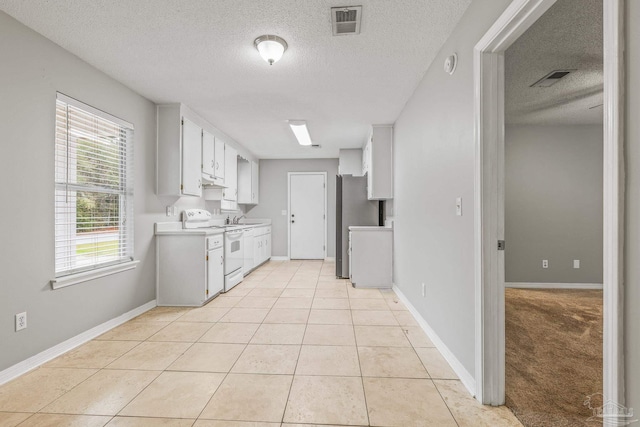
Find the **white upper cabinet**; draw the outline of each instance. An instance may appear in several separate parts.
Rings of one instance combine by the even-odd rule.
[[[371,130],[369,139],[363,150],[363,171],[367,176],[367,188],[369,200],[384,200],[393,198],[393,125],[374,125]]]
[[[238,203],[245,204],[258,204],[259,196],[259,170],[258,163],[253,161],[238,161]]]
[[[215,153],[215,166],[214,175],[215,179],[219,180],[224,183],[225,177],[225,143],[216,137],[215,141],[215,145],[214,149]]]
[[[202,159],[202,128],[184,116],[183,106],[178,104],[162,105],[157,107],[157,194],[163,196],[202,196],[202,175],[201,171]]]
[[[208,131],[203,130],[202,151],[203,160],[202,167],[202,174],[206,184],[209,184],[218,187],[224,187],[224,142],[223,142]]]
[[[206,131],[203,131],[202,142],[202,170],[203,178],[210,180],[213,180],[215,177],[215,137],[210,133]]]
[[[237,150],[228,145],[225,145],[225,185],[226,187],[223,191],[223,199],[230,201],[237,201],[238,189],[238,178],[237,171],[238,173]]]
[[[252,187],[251,200],[252,204],[259,204],[259,163],[256,161],[251,161],[251,189]]]
[[[182,120],[182,184],[181,186],[183,195],[202,196],[202,179],[200,167],[201,163],[201,151],[202,129],[194,123],[184,117]]]

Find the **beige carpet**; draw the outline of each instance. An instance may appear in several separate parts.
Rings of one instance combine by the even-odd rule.
[[[602,392],[602,290],[541,290],[507,289],[505,297],[506,315],[506,404],[526,427],[589,426],[597,424],[586,421],[591,415],[590,409],[583,404],[587,396]]]

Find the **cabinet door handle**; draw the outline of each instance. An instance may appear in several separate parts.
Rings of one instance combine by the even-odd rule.
[[[222,265],[224,261],[224,260],[223,256],[219,257],[221,258],[221,263],[220,264]]]
[[[214,160],[211,160],[211,167],[214,167]]]
[[[218,170],[219,168],[219,163],[217,162],[215,162],[215,169]]]
[[[201,188],[201,181],[199,178],[198,183],[198,188]]]

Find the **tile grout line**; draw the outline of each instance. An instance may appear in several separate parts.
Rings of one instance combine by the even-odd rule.
[[[369,415],[369,411],[367,399],[366,392],[364,384],[364,377],[362,371],[362,365],[360,359],[359,346],[355,329],[355,323],[353,317],[353,311],[351,308],[351,299],[349,296],[348,288],[349,284],[346,284],[349,301],[350,312],[352,323],[352,327],[354,336],[354,340],[356,345],[356,352],[358,360],[358,364],[360,372],[360,376],[363,394],[367,419],[367,425],[370,426],[371,422]]]
[[[194,346],[197,341],[190,343],[186,343],[190,344],[185,350],[163,369],[160,372],[156,377],[152,380],[120,409],[112,418],[115,418],[130,404],[152,384],[163,374],[167,372],[167,368],[173,363],[185,354],[188,350]],[[191,310],[188,310],[182,315],[170,322],[164,327],[144,340],[143,342],[166,342],[164,341],[149,341],[149,339],[172,324],[178,321],[178,319]],[[144,418],[142,417],[136,416],[136,418]],[[204,335],[203,333],[198,339]]]
[[[196,418],[194,423],[201,419],[202,414],[211,402],[215,395],[223,384],[225,380],[229,377],[233,368],[244,353],[248,347],[251,341],[259,329],[263,322],[261,322],[254,332],[245,345],[245,347],[241,353],[229,369],[229,371],[225,374],[223,378],[218,385]],[[231,308],[236,308],[237,302],[236,304]],[[267,312],[267,316],[270,311]]]
[[[306,335],[308,324],[308,320],[310,315],[311,307],[309,309],[309,313],[307,316],[307,322],[305,322],[305,326],[301,341],[299,350],[290,385],[286,400],[285,399],[285,404],[280,423],[283,424],[289,404],[289,401],[294,382],[302,348],[304,344],[304,338]],[[317,289],[317,288],[317,281],[314,290],[314,297]],[[312,305],[314,298],[312,296]],[[298,268],[296,272],[300,269]],[[289,280],[288,284],[291,282]]]

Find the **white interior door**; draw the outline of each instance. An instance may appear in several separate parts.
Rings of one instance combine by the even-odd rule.
[[[324,259],[325,255],[326,237],[326,173],[289,173],[289,186],[290,190],[289,199],[290,259]]]

